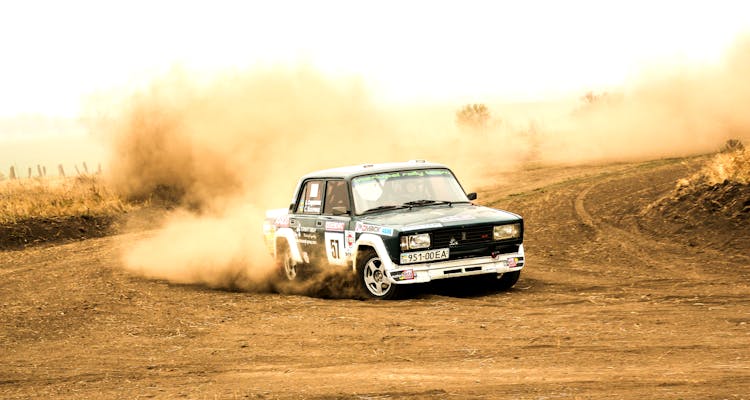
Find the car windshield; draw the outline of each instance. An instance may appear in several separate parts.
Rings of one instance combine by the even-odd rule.
[[[452,173],[446,169],[422,169],[381,173],[357,177],[352,180],[352,188],[355,210],[355,214],[362,214],[369,211],[386,210],[448,202],[468,202],[467,196]]]

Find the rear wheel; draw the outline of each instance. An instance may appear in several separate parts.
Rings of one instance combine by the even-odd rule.
[[[287,243],[278,243],[277,254],[276,260],[278,268],[278,273],[281,278],[289,281],[293,281],[299,279],[297,265],[292,257],[290,248]]]
[[[388,281],[384,264],[374,250],[370,249],[363,251],[357,258],[357,270],[360,283],[366,295],[372,298],[379,299],[392,299],[396,298],[400,288],[396,285]]]

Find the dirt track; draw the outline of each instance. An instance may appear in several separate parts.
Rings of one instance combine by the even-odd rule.
[[[525,217],[528,265],[515,289],[507,293],[453,292],[428,286],[413,298],[394,302],[335,300],[275,294],[229,292],[149,280],[124,273],[119,261],[122,248],[147,233],[141,232],[30,250],[0,252],[0,398],[364,398],[629,398],[681,398],[750,399],[750,247],[746,238],[724,248],[701,240],[695,231],[665,235],[666,222],[639,215],[641,209],[674,187],[674,182],[695,169],[698,161],[665,160],[651,163],[528,170],[513,177],[514,182],[494,184],[479,194],[481,202],[516,211]]]

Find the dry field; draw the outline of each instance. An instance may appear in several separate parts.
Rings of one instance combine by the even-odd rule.
[[[96,176],[81,176],[72,178],[40,178],[0,181],[0,249],[21,248],[31,245],[77,240],[107,235],[115,232],[113,225],[122,215],[138,207],[134,204],[124,201],[114,193]]]
[[[145,229],[74,242],[0,251],[0,397],[8,399],[37,398],[315,398],[319,399],[468,398],[749,399],[750,393],[750,258],[749,203],[713,204],[725,196],[749,200],[747,184],[707,183],[703,190],[693,178],[707,162],[707,157],[611,165],[530,169],[488,184],[480,194],[481,203],[516,211],[525,217],[528,265],[515,288],[502,294],[485,290],[466,280],[458,289],[436,285],[421,287],[403,301],[384,302],[266,293],[221,291],[194,285],[177,285],[130,275],[122,269],[121,253],[136,241],[153,233]],[[712,187],[719,198],[705,194]]]

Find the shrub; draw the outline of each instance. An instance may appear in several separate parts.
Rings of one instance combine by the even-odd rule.
[[[467,129],[475,131],[483,131],[488,128],[490,121],[490,112],[487,106],[483,104],[467,104],[456,113],[456,123],[459,128],[463,129]]]

